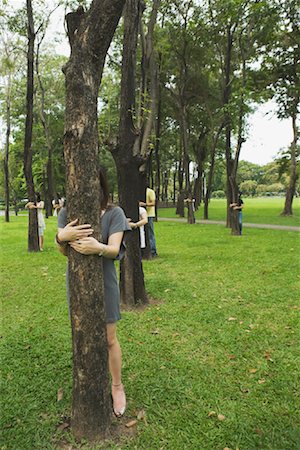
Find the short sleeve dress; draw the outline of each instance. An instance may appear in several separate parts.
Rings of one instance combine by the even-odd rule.
[[[103,257],[104,298],[106,318],[106,323],[113,323],[121,319],[120,308],[120,296],[117,275],[114,261],[115,260]],[[108,243],[109,236],[118,232],[122,232],[131,231],[124,213],[120,207],[115,206],[107,209],[103,215],[101,220],[102,230],[102,237],[104,245]],[[58,215],[58,228],[64,228],[67,223],[67,212],[66,208],[62,208]],[[67,274],[67,296],[69,302],[68,275],[68,271]]]

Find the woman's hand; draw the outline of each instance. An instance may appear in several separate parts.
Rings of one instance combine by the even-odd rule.
[[[85,237],[83,238],[70,243],[70,246],[76,251],[82,254],[87,255],[97,254],[102,253],[103,249],[103,244],[102,244],[94,238],[92,237]]]
[[[57,236],[59,240],[59,241],[66,242],[70,242],[85,238],[86,238],[92,234],[94,230],[92,229],[90,224],[76,225],[78,223],[78,219],[77,219],[67,224],[62,230],[61,228]]]

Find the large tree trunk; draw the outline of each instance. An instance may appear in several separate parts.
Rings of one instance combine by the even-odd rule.
[[[293,215],[292,205],[294,196],[295,194],[297,178],[298,178],[297,170],[296,153],[296,147],[298,134],[296,122],[296,114],[292,115],[293,136],[293,140],[290,147],[291,158],[290,163],[290,172],[289,185],[286,192],[285,202],[284,209],[281,215],[290,216],[288,215]]]
[[[11,100],[11,78],[10,73],[8,77],[8,82],[6,98],[6,140],[5,149],[4,166],[5,188],[5,221],[9,223],[9,204],[10,200],[9,183],[9,152],[11,124],[10,110]]]
[[[141,137],[135,126],[133,119],[135,108],[135,85],[136,55],[138,32],[142,5],[139,0],[127,0],[124,13],[124,31],[122,69],[121,89],[120,112],[119,132],[117,148],[113,151],[113,155],[117,168],[120,206],[124,209],[126,216],[130,218],[134,221],[138,221],[139,214],[138,207],[138,202],[142,199],[141,194],[139,169],[143,165],[145,170],[146,163],[140,156],[140,149]],[[126,239],[127,252],[125,258],[120,265],[121,295],[121,301],[126,304],[134,306],[148,301],[145,289],[143,269],[142,265],[138,230],[129,234]]]
[[[141,257],[141,253],[139,235],[139,228],[126,235],[126,252],[124,260],[121,263],[120,281],[121,303],[128,305],[135,306],[148,303],[148,299],[145,291],[144,276]],[[135,222],[139,220],[138,209],[137,187],[139,183],[138,167],[134,167],[131,160],[127,166],[117,164],[118,182],[118,186],[126,186],[126,190],[120,191],[119,196],[121,206],[125,210],[127,217],[129,217]]]
[[[26,4],[27,6],[28,32],[27,72],[27,82],[26,105],[25,139],[24,140],[24,173],[26,181],[28,200],[34,203],[35,199],[35,193],[32,170],[32,138],[33,116],[33,104],[34,82],[34,49],[35,35],[31,0],[27,0]],[[38,252],[39,250],[38,226],[37,215],[37,210],[35,209],[29,209],[28,242],[28,251]]]
[[[98,146],[97,109],[98,93],[106,55],[122,11],[124,0],[94,0],[88,12],[84,15],[81,7],[76,13],[69,13],[66,17],[71,48],[71,56],[64,69],[66,80],[66,101],[64,147],[67,175],[68,220],[78,219],[80,224],[89,223],[93,226],[95,239],[101,239],[100,216],[100,187],[98,169]],[[111,406],[109,390],[108,363],[106,328],[103,300],[103,285],[102,260],[97,255],[85,256],[70,249],[69,256],[69,277],[73,351],[73,381],[72,426],[75,437],[79,439],[84,437],[90,440],[102,439],[108,430],[111,420]]]

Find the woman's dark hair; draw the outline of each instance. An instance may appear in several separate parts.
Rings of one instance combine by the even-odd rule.
[[[41,196],[39,192],[36,192],[36,201],[39,202],[41,201]]]
[[[107,179],[106,175],[105,170],[102,166],[100,166],[99,173],[100,182],[101,202],[101,209],[103,210],[107,209],[108,202],[109,198],[109,191]]]

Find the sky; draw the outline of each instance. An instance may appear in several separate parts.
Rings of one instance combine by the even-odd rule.
[[[281,149],[286,149],[290,144],[292,140],[292,125],[291,120],[286,119],[282,120],[277,119],[276,114],[276,104],[272,100],[262,105],[258,105],[256,110],[248,119],[248,136],[247,140],[243,145],[241,151],[240,160],[243,160],[262,165],[270,163]],[[68,56],[70,52],[68,41],[65,35],[64,26],[64,9],[60,6],[53,14],[49,29],[46,35],[46,40],[52,40],[54,36],[61,38],[61,42],[55,44],[56,52]],[[25,0],[10,0],[9,5],[15,8],[25,7]],[[55,4],[54,0],[48,0],[48,4]]]

